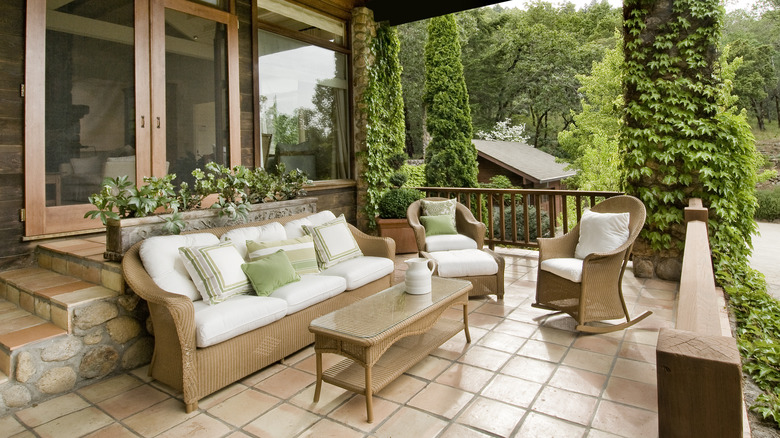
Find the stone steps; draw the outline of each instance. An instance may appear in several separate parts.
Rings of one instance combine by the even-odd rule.
[[[136,367],[148,361],[151,354],[151,339],[143,326],[146,313],[145,306],[139,307],[139,299],[135,294],[126,293],[120,263],[104,261],[105,237],[70,239],[43,243],[36,248],[37,266],[0,272],[0,415],[9,409],[20,408],[125,367]]]

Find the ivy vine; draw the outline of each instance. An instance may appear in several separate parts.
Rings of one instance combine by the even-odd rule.
[[[367,163],[366,170],[362,176],[367,184],[367,196],[365,209],[369,222],[369,227],[373,229],[376,225],[375,218],[378,212],[378,202],[388,185],[389,178],[394,171],[389,162],[390,158],[404,151],[405,132],[401,78],[402,67],[399,61],[400,42],[395,28],[384,23],[377,27],[376,36],[371,40],[370,49],[375,61],[369,68],[369,79],[364,98],[367,116]]]

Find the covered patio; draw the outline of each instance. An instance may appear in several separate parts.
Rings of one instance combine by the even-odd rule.
[[[145,366],[72,391],[34,406],[0,417],[0,428],[9,436],[75,437],[80,436],[180,436],[205,437],[272,436],[276,437],[321,436],[358,437],[368,436],[473,437],[513,436],[620,437],[658,436],[658,426],[655,354],[659,328],[675,326],[678,282],[635,278],[630,267],[623,280],[625,298],[632,314],[652,309],[653,315],[630,329],[602,335],[587,335],[575,331],[572,318],[532,308],[537,275],[537,252],[533,250],[497,248],[506,260],[505,283],[506,294],[503,303],[492,297],[469,300],[471,344],[460,333],[378,394],[374,401],[375,422],[366,423],[364,397],[325,383],[319,404],[312,403],[315,379],[315,356],[311,346],[200,401],[199,409],[185,415],[180,394],[149,378]],[[408,253],[396,256],[395,282],[403,281]],[[446,317],[459,319],[461,311],[453,308]]]

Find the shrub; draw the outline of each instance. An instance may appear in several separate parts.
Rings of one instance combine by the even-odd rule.
[[[401,167],[400,172],[407,175],[408,179],[404,185],[407,187],[425,187],[425,165],[413,165],[405,164]]]
[[[517,240],[523,240],[525,237],[525,218],[522,203],[517,203],[516,210]],[[529,222],[529,241],[535,241],[539,236],[536,217],[537,213],[535,206],[528,206]],[[505,206],[504,217],[504,230],[506,239],[513,239],[511,206]],[[493,232],[494,238],[501,238],[500,213],[499,207],[494,206],[493,223]],[[542,211],[541,215],[542,237],[550,237],[549,228],[550,222],[549,215],[546,211]]]
[[[407,209],[410,204],[424,197],[423,193],[415,189],[403,188],[391,189],[383,194],[379,201],[378,210],[380,218],[391,219],[405,218]]]
[[[757,190],[756,195],[758,206],[756,210],[755,217],[756,219],[761,220],[772,221],[780,218],[780,187],[776,187],[772,189]]]

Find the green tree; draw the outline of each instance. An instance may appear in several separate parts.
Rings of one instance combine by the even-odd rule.
[[[423,154],[423,137],[424,133],[423,118],[423,102],[422,98],[425,79],[424,50],[427,39],[427,32],[428,20],[421,20],[397,26],[397,30],[401,46],[399,54],[399,60],[402,66],[402,82],[405,118],[406,122],[406,151],[409,156],[421,158]]]
[[[578,91],[584,96],[581,102],[582,111],[572,116],[574,122],[569,129],[558,133],[558,143],[566,154],[570,169],[576,170],[578,174],[567,180],[567,185],[583,190],[618,190],[622,189],[621,158],[619,153],[620,135],[623,119],[622,113],[624,104],[622,92],[623,68],[622,38],[618,38],[615,48],[608,50],[601,62],[594,62],[590,76],[576,76],[582,86]]]
[[[476,149],[472,143],[472,124],[467,91],[461,60],[461,50],[456,22],[452,15],[431,18],[428,30],[429,37],[425,49],[426,80],[423,99],[427,110],[426,126],[432,138],[425,153],[426,175],[426,183],[430,186],[449,187],[473,187],[477,185],[477,156]]]
[[[738,39],[731,43],[731,48],[729,52],[729,62],[738,57],[743,59],[741,67],[737,70],[734,82],[734,93],[740,97],[740,105],[748,109],[756,118],[758,129],[762,131],[766,129],[764,121],[766,111],[764,103],[777,86],[776,75],[772,63],[772,50],[769,45],[761,44],[754,40]]]
[[[398,58],[400,43],[395,28],[385,25],[377,27],[376,37],[372,41],[371,49],[376,60],[369,70],[369,82],[365,96],[366,109],[368,118],[367,137],[367,169],[362,176],[368,184],[366,206],[366,210],[370,228],[374,227],[380,197],[388,185],[390,177],[394,171],[390,164],[390,158],[404,152],[404,123],[401,81],[401,68]]]

